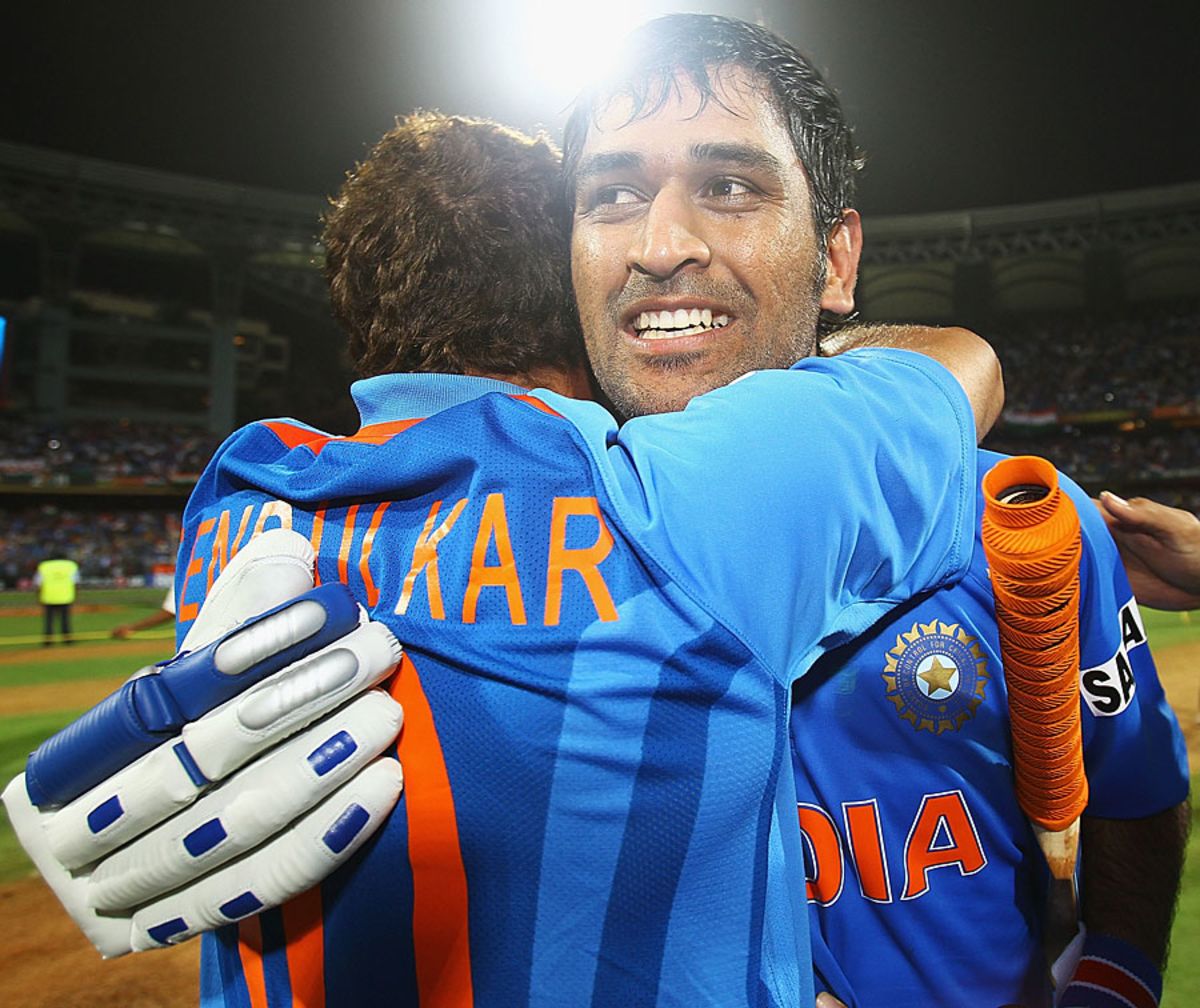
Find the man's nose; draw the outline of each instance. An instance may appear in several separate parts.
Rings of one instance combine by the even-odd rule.
[[[665,189],[656,194],[633,237],[627,255],[627,264],[634,271],[656,279],[666,279],[689,267],[706,268],[712,256],[696,210],[682,194]]]

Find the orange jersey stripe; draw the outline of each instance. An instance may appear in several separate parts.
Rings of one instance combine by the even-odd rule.
[[[407,420],[392,421],[365,426],[360,429],[357,433],[349,437],[334,439],[359,443],[382,444],[393,436],[406,430],[420,422],[422,418],[412,418]]]
[[[379,591],[372,577],[369,567],[369,560],[376,533],[381,524],[384,515],[391,502],[384,502],[378,506],[374,512],[362,545],[359,567],[359,571],[366,590],[368,607],[374,607],[379,599]]]
[[[282,913],[287,943],[286,950],[293,1008],[325,1008],[323,925],[321,892],[318,886],[283,904]]]
[[[355,530],[355,523],[359,507],[356,503],[348,509],[339,550],[338,561],[338,579],[343,584],[349,585],[348,571],[349,556]]]
[[[319,567],[320,549],[325,523],[325,509],[321,508],[314,513],[311,537],[311,542],[315,558],[313,567],[314,587],[322,584]]]
[[[244,979],[247,987],[251,1008],[268,1008],[264,966],[262,956],[262,936],[260,922],[257,915],[246,919],[238,925],[239,939],[239,951]]]
[[[281,421],[261,421],[262,425],[272,431],[287,448],[294,448],[304,445],[309,445],[317,452],[322,444],[329,440],[330,436]]]
[[[561,418],[563,416],[543,401],[535,396],[523,394],[516,394],[513,398],[531,405],[552,416]]]
[[[423,418],[414,418],[405,420],[382,423],[365,426],[353,435],[345,437],[337,437],[312,431],[295,425],[280,421],[261,421],[262,425],[272,431],[287,448],[306,446],[317,456],[327,444],[334,442],[344,442],[374,444],[382,444],[395,435],[404,431],[419,422]]]
[[[403,705],[405,722],[398,747],[401,764],[410,768],[406,774],[404,797],[408,820],[408,849],[414,889],[413,936],[419,995],[423,1008],[469,1008],[473,1003],[469,940],[467,884],[458,840],[456,816],[447,772],[431,710],[416,669],[406,653],[391,686],[391,695]]]

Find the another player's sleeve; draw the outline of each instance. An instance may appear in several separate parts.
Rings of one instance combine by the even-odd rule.
[[[1061,478],[1080,514],[1082,532],[1080,642],[1083,743],[1090,798],[1086,814],[1103,818],[1141,818],[1175,806],[1187,796],[1189,783],[1186,750],[1182,734],[1163,692],[1142,619],[1115,546],[1093,504],[1079,487]]]
[[[694,400],[683,412],[634,419],[625,425],[609,455],[622,513],[635,537],[671,575],[744,639],[786,682],[807,664],[822,633],[821,650],[861,633],[891,605],[961,575],[975,537],[975,429],[967,399],[951,373],[924,356],[897,350],[863,350],[830,359],[812,358],[787,371],[760,371]]]

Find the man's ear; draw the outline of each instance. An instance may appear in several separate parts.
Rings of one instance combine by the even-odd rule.
[[[845,208],[840,219],[829,232],[826,249],[826,280],[820,303],[821,309],[840,315],[847,315],[855,309],[854,294],[863,239],[860,214],[855,210]]]

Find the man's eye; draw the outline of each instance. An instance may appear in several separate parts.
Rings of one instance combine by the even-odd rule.
[[[726,199],[735,198],[750,195],[755,191],[750,185],[736,179],[722,177],[709,181],[704,187],[703,192],[705,196]]]
[[[592,205],[596,207],[630,205],[641,199],[636,191],[627,186],[604,186],[597,190],[592,200]]]

